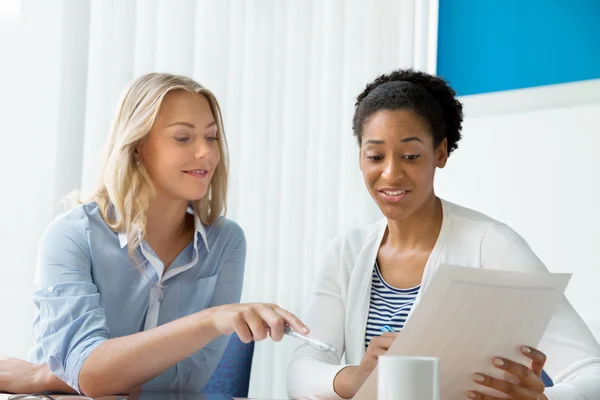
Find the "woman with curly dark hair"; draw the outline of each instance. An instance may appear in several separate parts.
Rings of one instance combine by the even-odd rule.
[[[315,285],[306,319],[314,335],[335,347],[337,351],[324,354],[304,344],[296,350],[288,370],[288,392],[291,398],[339,399],[353,397],[376,366],[380,355],[385,353],[417,304],[419,298],[439,265],[448,264],[479,268],[533,272],[547,272],[546,268],[523,239],[506,225],[478,212],[451,203],[437,197],[434,188],[434,172],[446,165],[449,155],[458,147],[463,119],[462,106],[451,87],[440,78],[411,70],[401,70],[376,78],[357,98],[352,128],[359,144],[359,163],[367,189],[386,218],[380,222],[349,231],[332,241],[326,251],[323,264]],[[490,387],[508,395],[513,399],[600,400],[600,347],[582,320],[567,301],[563,298],[537,350],[524,344],[520,351],[530,360],[526,366],[504,358],[493,359],[495,366],[517,377],[508,382],[474,371],[475,388]],[[464,395],[477,399],[499,399],[474,389]],[[546,389],[542,377],[544,369],[554,380],[555,386]],[[346,364],[339,365],[344,355]]]

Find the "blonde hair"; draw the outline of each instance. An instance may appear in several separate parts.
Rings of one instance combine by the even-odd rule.
[[[204,224],[210,224],[226,213],[226,203],[228,176],[228,154],[220,107],[213,93],[192,79],[182,76],[163,73],[149,73],[131,81],[122,93],[110,131],[100,185],[92,196],[92,200],[96,201],[103,218],[110,228],[116,232],[125,231],[128,239],[128,254],[135,261],[135,250],[146,235],[147,213],[150,202],[156,193],[150,177],[143,166],[137,164],[135,151],[150,132],[166,93],[175,90],[182,90],[203,95],[209,102],[217,127],[218,144],[220,155],[220,159],[210,183],[209,188],[204,198],[194,202],[194,211]]]

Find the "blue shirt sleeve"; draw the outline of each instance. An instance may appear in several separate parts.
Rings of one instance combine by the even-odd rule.
[[[100,295],[92,279],[90,253],[88,239],[87,219],[70,213],[59,217],[46,228],[40,242],[36,272],[37,289],[33,292],[32,297],[37,310],[34,322],[34,327],[43,352],[43,357],[52,373],[80,393],[78,377],[84,362],[95,348],[111,337],[107,327],[104,309],[100,307]]]
[[[194,354],[172,367],[162,374],[144,385],[142,390],[149,391],[176,392],[201,392],[221,358],[229,340],[229,336],[220,336]],[[238,225],[228,221],[228,229],[230,229],[227,240],[231,240],[232,244],[223,264],[219,270],[214,292],[207,307],[209,308],[227,304],[240,303],[244,274],[246,250],[246,242],[243,231]]]

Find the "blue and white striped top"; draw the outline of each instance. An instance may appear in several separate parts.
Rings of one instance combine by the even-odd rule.
[[[382,329],[386,324],[398,332],[403,328],[407,317],[414,303],[421,286],[420,285],[409,289],[399,289],[391,286],[383,279],[377,262],[375,262],[372,277],[370,303],[365,339],[365,346],[367,348],[372,338],[382,334]]]

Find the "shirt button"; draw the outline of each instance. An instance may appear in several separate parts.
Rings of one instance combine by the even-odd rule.
[[[52,292],[54,291],[54,287],[52,286],[51,286],[47,288],[47,291],[51,293]]]

